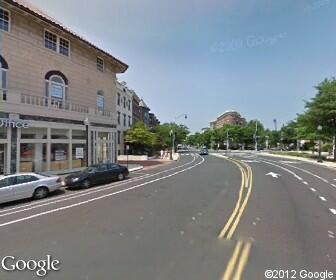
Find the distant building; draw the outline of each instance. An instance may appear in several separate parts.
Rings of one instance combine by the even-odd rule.
[[[210,121],[210,129],[215,129],[215,127],[216,121],[212,121],[211,123]]]
[[[211,122],[210,121],[210,126],[212,129],[216,129],[221,128],[225,125],[245,125],[246,123],[246,119],[241,116],[238,112],[229,110],[225,112],[216,119],[215,121]]]
[[[139,103],[140,115],[140,121],[142,121],[145,125],[149,127],[149,113],[150,109],[146,104],[144,101],[144,100],[141,99]]]
[[[139,97],[134,91],[132,91],[133,95],[132,102],[132,114],[133,124],[137,123],[137,122],[141,121],[141,111],[139,105],[141,99]]]
[[[117,145],[118,155],[125,154],[125,144],[124,137],[127,130],[131,127],[133,122],[132,117],[132,111],[133,107],[132,103],[133,97],[133,92],[128,88],[126,83],[117,81],[117,102],[116,100],[117,108]]]
[[[154,113],[149,113],[149,128],[150,130],[154,130],[156,127],[157,126],[161,123],[160,122]]]

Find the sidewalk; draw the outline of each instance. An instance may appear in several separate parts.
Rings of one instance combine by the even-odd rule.
[[[306,162],[313,164],[330,168],[335,169],[336,169],[336,162],[323,161],[322,163],[318,163],[316,160],[312,159],[305,158],[301,157],[294,156],[284,155],[273,154],[265,152],[258,152],[258,155],[266,156],[270,157],[283,158],[288,159],[301,161]]]

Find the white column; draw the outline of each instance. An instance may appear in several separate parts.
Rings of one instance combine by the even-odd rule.
[[[69,157],[69,169],[73,170],[71,169],[73,168],[72,159],[72,129],[69,129],[69,144],[68,149],[69,149],[68,153]]]
[[[7,143],[6,147],[7,151],[6,153],[7,157],[6,162],[6,173],[9,174],[11,173],[11,142],[11,128],[7,128]]]
[[[51,153],[51,129],[49,126],[47,129],[47,149],[46,153],[47,153],[46,157],[47,165],[47,170],[45,171],[50,171]]]
[[[21,130],[19,127],[17,130],[17,141],[16,139],[17,143],[16,156],[16,171],[17,173],[20,172],[20,161],[21,151],[20,153],[21,148],[20,143],[21,143],[20,139],[21,141]]]

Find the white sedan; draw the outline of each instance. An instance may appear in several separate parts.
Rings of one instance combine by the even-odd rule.
[[[2,203],[28,198],[41,199],[46,197],[49,193],[54,191],[62,187],[62,181],[60,177],[52,176],[46,176],[38,174],[32,173],[23,173],[19,174],[16,174],[4,176],[0,176],[0,203]]]

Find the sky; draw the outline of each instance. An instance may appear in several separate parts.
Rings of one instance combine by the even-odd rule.
[[[315,86],[325,78],[336,76],[336,38],[335,34],[336,18],[336,1],[330,0],[186,0],[97,0],[93,2],[88,0],[29,0],[71,29],[123,61],[130,66],[127,72],[118,76],[119,80],[126,81],[129,87],[135,90],[162,122],[175,122],[187,125],[194,132],[209,126],[209,122],[228,110],[236,110],[248,120],[258,119],[268,128],[273,128],[273,119],[277,119],[278,127],[295,118],[297,113],[304,111],[304,101],[313,97],[316,93]],[[175,117],[186,113],[189,119]]]

